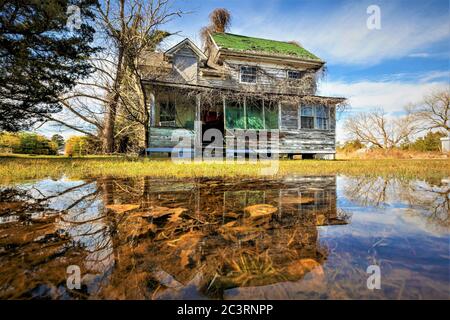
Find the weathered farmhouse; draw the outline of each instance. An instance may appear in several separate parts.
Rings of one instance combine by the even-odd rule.
[[[236,147],[237,133],[242,132],[258,134],[268,132],[269,137],[275,132],[279,138],[277,146],[271,148],[271,153],[290,156],[300,155],[304,158],[314,158],[333,159],[335,154],[335,137],[336,109],[346,101],[342,98],[323,97],[315,95],[317,81],[323,71],[325,62],[306,50],[300,44],[249,37],[227,33],[210,33],[203,51],[187,38],[163,53],[150,53],[142,60],[142,67],[151,110],[150,143],[147,152],[171,152],[178,142],[172,139],[172,131],[181,128],[189,130],[184,134],[191,135],[193,141],[202,141],[203,133],[212,128],[219,130],[224,136],[223,149],[234,154],[258,152],[258,146],[250,138],[244,149]]]

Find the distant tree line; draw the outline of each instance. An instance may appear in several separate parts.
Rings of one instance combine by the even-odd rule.
[[[0,134],[0,152],[3,153],[31,154],[40,155],[56,155],[58,151],[58,143],[38,134],[25,132],[18,133],[4,133]]]

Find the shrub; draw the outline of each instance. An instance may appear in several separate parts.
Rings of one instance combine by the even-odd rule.
[[[7,153],[19,153],[21,144],[21,140],[20,138],[17,134],[5,132],[0,134],[0,152]]]
[[[429,132],[423,137],[419,138],[415,141],[404,146],[403,147],[404,149],[408,149],[408,150],[425,152],[428,151],[440,151],[441,145],[441,141],[440,139],[445,136],[445,134],[441,132]]]
[[[361,149],[365,147],[360,141],[356,139],[357,140],[347,141],[341,148],[340,146],[339,151],[343,152],[348,153],[354,152]]]
[[[72,136],[66,141],[65,148],[65,154],[69,156],[82,156],[90,154],[96,154],[98,147],[97,142],[90,138],[85,136]]]

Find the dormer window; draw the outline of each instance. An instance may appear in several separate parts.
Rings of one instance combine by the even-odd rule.
[[[288,80],[297,80],[301,78],[302,74],[302,72],[301,71],[293,70],[288,70],[287,72],[287,76]]]
[[[257,67],[253,66],[241,66],[240,69],[240,82],[243,83],[252,83],[256,84],[257,82]]]

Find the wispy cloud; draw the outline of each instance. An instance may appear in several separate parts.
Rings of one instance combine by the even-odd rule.
[[[353,3],[341,6],[333,10],[327,10],[327,14],[302,12],[295,11],[286,13],[276,13],[260,10],[257,16],[243,22],[239,21],[235,29],[245,34],[285,40],[299,40],[305,47],[317,53],[332,63],[370,65],[376,64],[386,59],[405,57],[409,55],[419,55],[423,58],[427,53],[418,50],[423,50],[435,43],[446,40],[450,37],[450,21],[446,14],[430,16],[423,12],[420,6],[409,8],[405,5],[401,6],[393,2],[381,2],[379,5],[381,9],[381,30],[368,30],[366,23],[368,16],[366,12],[367,7],[370,3]]]
[[[336,81],[338,82],[327,82],[320,85],[320,93],[324,95],[339,96],[347,97],[352,108],[352,111],[359,111],[368,110],[376,108],[382,108],[387,112],[398,112],[403,110],[406,105],[419,102],[426,94],[434,90],[444,89],[448,89],[448,84],[444,82],[412,83],[399,82],[395,81],[377,82],[365,81],[349,83]]]
[[[408,57],[413,58],[428,58],[432,55],[429,53],[424,52],[420,53],[413,53],[408,55]]]
[[[347,98],[350,106],[350,109],[342,114],[338,117],[337,132],[337,139],[342,141],[346,139],[346,135],[343,128],[343,123],[346,117],[353,113],[372,110],[380,108],[384,110],[391,116],[395,117],[403,113],[405,105],[420,103],[424,96],[435,90],[448,90],[448,82],[443,81],[427,82],[428,83],[420,82],[412,83],[397,81],[382,81],[378,82],[374,81],[345,82],[339,81],[331,81],[322,83],[319,88],[320,94],[328,96],[343,96]]]

